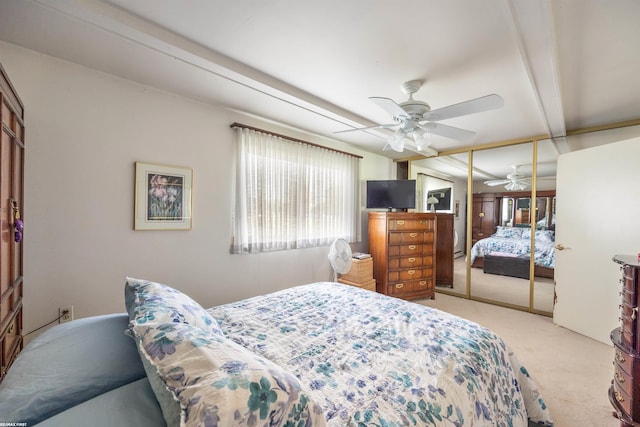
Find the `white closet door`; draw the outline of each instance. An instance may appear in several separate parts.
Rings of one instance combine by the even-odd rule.
[[[554,310],[554,323],[610,345],[609,335],[612,329],[619,326],[620,276],[619,266],[612,261],[614,254],[637,254],[640,250],[640,168],[637,163],[640,158],[640,137],[565,154],[558,157],[556,222],[557,226],[556,245],[564,245],[564,250],[556,249],[555,272],[557,303]]]

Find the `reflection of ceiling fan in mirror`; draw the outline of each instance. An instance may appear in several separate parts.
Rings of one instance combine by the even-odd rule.
[[[384,150],[392,149],[399,152],[404,151],[405,145],[421,152],[430,145],[430,134],[433,134],[456,140],[467,140],[474,136],[475,132],[470,131],[438,123],[438,121],[500,108],[504,105],[503,99],[498,95],[492,94],[434,110],[425,102],[413,99],[413,94],[419,90],[423,82],[419,80],[406,81],[402,86],[403,92],[409,95],[409,99],[399,104],[389,98],[377,97],[369,97],[372,101],[392,115],[394,123],[384,124],[335,132],[339,133],[380,128],[389,129],[395,129],[394,133],[390,136]]]
[[[520,165],[513,165],[512,167],[514,171],[506,176],[506,179],[491,180],[483,182],[487,185],[492,186],[496,186],[505,184],[505,189],[509,191],[523,190],[529,187],[531,178],[525,176],[519,173]]]
[[[519,169],[522,165],[513,165],[512,167],[514,171],[507,175],[505,179],[501,179],[485,181],[484,184],[491,186],[496,186],[504,184],[504,188],[509,191],[521,191],[527,189],[530,185],[532,177],[528,177],[519,173]],[[540,177],[537,179],[555,179],[555,177]]]

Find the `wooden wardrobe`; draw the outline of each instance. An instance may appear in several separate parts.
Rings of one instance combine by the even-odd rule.
[[[22,246],[21,233],[16,237],[16,223],[17,218],[24,220],[23,205],[23,179],[25,126],[23,105],[8,77],[3,67],[0,64],[0,113],[2,125],[0,152],[0,290],[0,382],[4,377],[7,371],[23,347],[22,327],[23,323],[22,301],[23,295],[23,269]]]

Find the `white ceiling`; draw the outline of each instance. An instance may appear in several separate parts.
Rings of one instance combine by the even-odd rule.
[[[504,98],[504,108],[442,121],[446,124],[477,132],[472,141],[462,142],[434,136],[432,147],[439,151],[548,134],[556,138],[541,149],[537,160],[552,163],[558,153],[583,147],[562,138],[568,131],[640,118],[640,52],[637,45],[640,40],[640,1],[632,0],[324,0],[315,2],[295,0],[103,0],[0,0],[0,39],[18,45],[205,102],[222,105],[396,158],[408,155],[382,150],[386,142],[379,132],[352,132],[335,135],[336,131],[390,122],[390,116],[367,98],[373,96],[388,97],[402,103],[407,97],[400,89],[404,81],[420,79],[425,83],[414,97],[429,103],[433,109],[494,93]],[[479,155],[475,164],[492,176],[504,176],[514,163],[530,163],[530,148],[525,159],[516,159],[514,151],[504,150],[508,157],[486,154],[487,162],[500,163],[500,168],[493,168]]]

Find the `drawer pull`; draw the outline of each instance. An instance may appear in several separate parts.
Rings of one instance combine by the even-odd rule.
[[[416,271],[414,270],[409,270],[408,269],[407,274],[412,275],[416,273]]]
[[[625,381],[625,379],[623,375],[618,371],[616,371],[614,376],[617,382],[618,382],[621,384],[623,384]]]
[[[631,317],[634,321],[636,319],[638,310],[638,307],[634,307],[632,310]]]
[[[418,236],[418,233],[410,233],[410,237],[414,238]]]
[[[416,260],[416,258],[412,257],[407,259],[409,260],[408,261],[411,263],[415,262]]]
[[[404,225],[405,223],[405,221],[403,220],[397,220],[397,225]]]
[[[409,245],[409,249],[411,250],[415,250],[416,249],[416,245]]]
[[[481,237],[484,236],[484,233],[478,233],[477,235]]]
[[[421,286],[425,286],[427,283],[427,281],[420,281],[419,284]]]
[[[619,352],[621,351],[616,350],[615,357],[617,362],[618,361],[619,363],[623,363],[625,362],[625,358],[623,354],[623,353]]]
[[[394,286],[398,289],[404,288],[402,287],[405,286],[401,283],[399,283]]]
[[[615,397],[618,402],[624,402],[624,398],[619,391],[616,390],[615,393]]]

